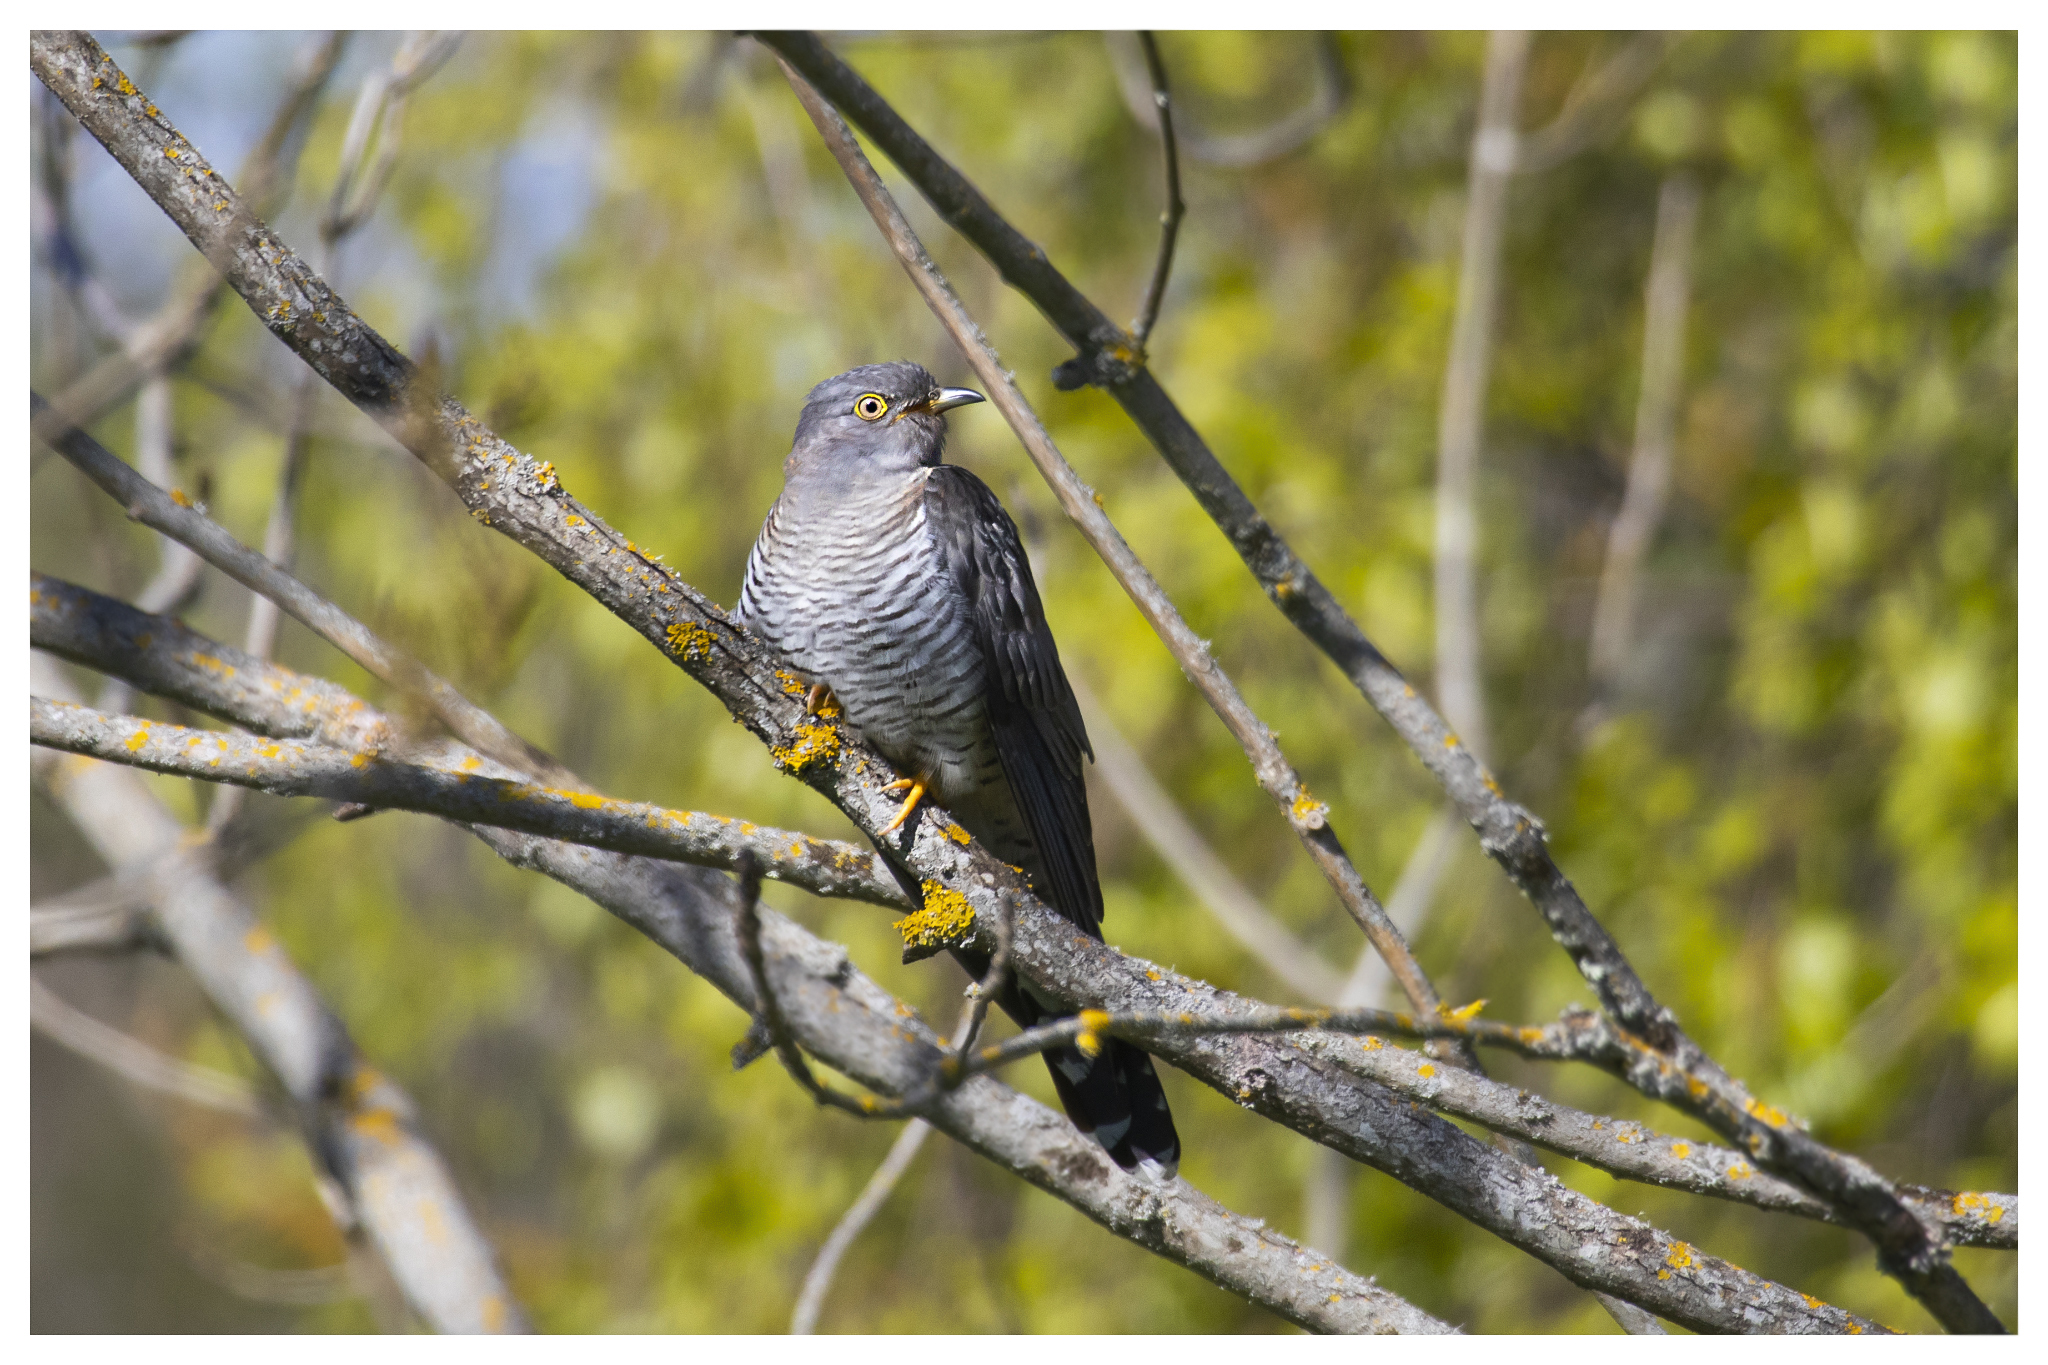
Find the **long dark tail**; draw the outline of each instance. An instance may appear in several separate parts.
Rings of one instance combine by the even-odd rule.
[[[1120,1039],[1105,1039],[1094,1058],[1072,1045],[1049,1050],[1044,1055],[1055,1088],[1066,1114],[1079,1130],[1093,1138],[1121,1168],[1171,1180],[1176,1175],[1181,1148],[1164,1091],[1150,1056]],[[1065,1017],[1040,1000],[1014,977],[995,995],[995,1002],[1023,1029]],[[971,974],[985,973],[987,961],[973,962],[968,954],[956,954]]]

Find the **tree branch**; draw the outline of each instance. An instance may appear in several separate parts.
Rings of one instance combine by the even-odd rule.
[[[305,1126],[315,1165],[332,1176],[414,1308],[434,1329],[445,1332],[524,1331],[524,1318],[499,1276],[490,1247],[478,1231],[439,1156],[419,1131],[410,1098],[357,1053],[347,1031],[258,918],[211,874],[200,850],[184,847],[186,829],[153,797],[138,775],[109,766],[74,760],[53,766],[45,784],[105,861],[116,867],[147,863],[155,923],[176,956],[279,1081]],[[61,698],[69,686],[53,664],[37,659],[35,686]]]
[[[169,1056],[71,1006],[32,976],[29,983],[31,1024],[34,1029],[73,1052],[111,1070],[135,1084],[206,1107],[250,1118],[261,1113],[253,1087],[239,1077]]]
[[[139,651],[124,643],[137,633],[132,627],[126,631],[66,629],[61,634],[68,657],[92,667],[123,674],[140,683],[148,679],[165,694],[258,730],[277,725],[272,734],[285,738],[303,732],[306,715],[316,709],[347,718],[343,732],[374,736],[384,732],[389,722],[330,684],[302,677],[273,664],[251,661],[252,672],[238,667],[233,650],[195,637],[197,648],[187,644],[163,655],[154,654],[155,640]],[[1319,1054],[1337,1068],[1314,1078],[1319,1091],[1308,1097],[1312,1109],[1319,1102],[1332,1106],[1321,1111],[1328,1122],[1357,1124],[1369,1139],[1375,1126],[1386,1122],[1412,1122],[1411,1100],[1520,1132],[1545,1122],[1549,1109],[1522,1092],[1453,1068],[1432,1066],[1425,1057],[1396,1048],[1368,1048],[1361,1040],[1309,1035],[1301,1038],[1302,1051]],[[1160,1007],[1208,1012],[1220,994],[1117,954],[1109,963],[1124,970],[1106,988],[1112,998],[1129,999],[1141,989]],[[1272,1059],[1257,1055],[1229,1075],[1238,1085],[1232,1092],[1242,1101],[1254,1082],[1259,1088],[1254,1098],[1266,1097],[1278,1068]],[[1605,1141],[1576,1145],[1552,1135],[1543,1139],[1576,1158],[1619,1168],[1624,1160],[1603,1161],[1605,1153],[1632,1154],[1639,1149],[1625,1142]],[[1346,1100],[1343,1072],[1389,1088],[1404,1098],[1393,1105],[1391,1114],[1370,1102],[1360,1114],[1356,1096]],[[1543,1205],[1541,1223],[1561,1213],[1582,1218],[1589,1211],[1613,1217],[1595,1203],[1582,1210],[1574,1196],[1564,1211],[1549,1208],[1559,1197],[1554,1186],[1538,1173],[1535,1187],[1516,1196]],[[44,588],[32,600],[32,641],[41,646],[60,633],[52,628],[78,612],[51,613],[48,604],[55,600],[44,579]],[[674,920],[643,908],[631,922],[676,952]],[[1610,1232],[1625,1247],[1663,1236],[1630,1220],[1615,1219],[1622,1227]],[[118,618],[126,609],[78,589],[66,589],[88,604],[92,620]],[[475,828],[475,832],[503,854],[509,848],[538,847],[509,832]],[[2016,1216],[2016,1201],[2010,1196],[1984,1196],[1985,1210],[2010,1205],[2008,1211],[1983,1215],[1989,1227]],[[585,866],[589,859],[614,856],[559,844],[548,844],[576,866]],[[1590,1127],[1595,1134],[1627,1127],[1614,1121],[1579,1116],[1577,1128],[1560,1124],[1569,1133]],[[927,1090],[946,1056],[938,1054],[914,1075],[914,1087]],[[1474,1220],[1505,1234],[1515,1233],[1515,1225],[1499,1217],[1489,1218],[1483,1205]],[[1158,1054],[1186,1067],[1180,1043],[1170,1039],[1160,1045]],[[153,637],[157,630],[183,630],[162,618],[139,618],[150,629],[138,633]],[[1743,1330],[1743,1319],[1733,1316],[1710,1320],[1721,1330]],[[1409,1173],[1405,1178],[1427,1193],[1435,1194],[1434,1181]],[[1744,1182],[1738,1177],[1726,1182],[1729,1197],[1744,1198]],[[1029,906],[1019,897],[1019,915],[1049,917],[1049,912]],[[1500,1154],[1479,1146],[1482,1168],[1501,1159]],[[863,1116],[903,1107],[876,1100],[874,1110],[862,1107]],[[1824,1318],[1816,1327],[1841,1329],[1849,1320]],[[996,919],[998,956],[1005,949],[1001,932],[1006,920]],[[1451,1130],[1453,1141],[1469,1149],[1478,1145]],[[1338,1146],[1356,1158],[1361,1148],[1354,1142]],[[734,997],[751,1010],[752,992]],[[224,674],[234,679],[234,687],[216,685]],[[1510,1236],[1519,1245],[1529,1246],[1531,1238]],[[1378,1164],[1384,1169],[1392,1154],[1384,1151]],[[829,1050],[817,1054],[838,1066]],[[1055,938],[1063,936],[1059,928],[1048,926]],[[927,1101],[948,1096],[928,1092]],[[964,1026],[957,1035],[964,1039],[970,1032]],[[1570,1260],[1551,1262],[1567,1269]],[[320,694],[321,701],[298,700]],[[1713,1159],[1703,1152],[1700,1159],[1711,1164]],[[1251,1010],[1266,1008],[1246,1001]],[[930,1113],[929,1102],[919,1106]]]
[[[1186,211],[1181,192],[1178,158],[1167,75],[1153,32],[1143,31],[1139,35],[1151,84],[1155,118],[1162,145],[1166,198],[1166,206],[1161,215],[1161,240],[1154,269],[1132,332],[1135,345],[1142,353],[1158,317],[1171,270],[1179,226]]]
[[[1223,135],[1202,132],[1183,116],[1182,140],[1190,160],[1236,169],[1248,169],[1283,156],[1306,144],[1341,114],[1349,102],[1350,88],[1332,34],[1316,33],[1312,91],[1306,103],[1264,128],[1247,133]],[[1143,77],[1127,59],[1120,59],[1118,35],[1106,34],[1111,53],[1111,64],[1127,108],[1142,126],[1156,131],[1161,122],[1158,110],[1151,104]]]
[[[1517,155],[1516,113],[1530,40],[1527,31],[1509,30],[1491,33],[1470,157],[1460,267],[1449,358],[1445,369],[1439,413],[1435,567],[1436,683],[1446,717],[1482,762],[1489,748],[1481,664],[1476,577],[1478,526],[1474,504],[1499,288],[1500,263],[1508,187]]]
[[[1650,1066],[1631,1071],[1630,1082],[1706,1121],[1753,1152],[1759,1163],[1789,1176],[1836,1204],[1878,1247],[1879,1261],[1950,1330],[1992,1332],[2004,1329],[1955,1271],[1938,1236],[1911,1211],[1883,1177],[1852,1157],[1833,1152],[1754,1097],[1687,1036],[1672,1013],[1658,1002],[1551,857],[1540,820],[1506,796],[1482,762],[1373,645],[1325,586],[1262,516],[1142,363],[1125,335],[855,73],[809,33],[769,33],[760,36],[874,140],[919,188],[944,220],[969,239],[1079,350],[1055,382],[1099,384],[1117,399],[1231,541],[1263,589],[1288,618],[1348,676],[1444,787],[1492,856],[1530,900],[1611,1015],[1656,1054],[1664,1082]]]
[[[1700,204],[1700,189],[1688,175],[1667,177],[1661,188],[1646,293],[1641,388],[1635,423],[1633,449],[1623,501],[1611,525],[1593,614],[1589,650],[1589,673],[1598,703],[1610,699],[1626,665],[1639,566],[1662,516],[1669,485],[1679,395],[1683,376],[1684,340],[1690,282],[1690,257]]]
[[[476,516],[537,554],[666,651],[774,751],[779,765],[804,779],[870,832],[894,817],[898,803],[884,790],[894,771],[834,722],[805,715],[801,687],[700,593],[588,513],[543,466],[504,442],[450,399],[406,401],[415,373],[403,356],[365,325],[267,229],[235,211],[231,193],[169,124],[94,75],[116,70],[87,35],[32,38],[32,62],[42,78],[202,249],[228,261],[230,282],[270,329],[452,485]],[[1237,1036],[1166,1050],[1161,1057],[1258,1111],[1391,1173],[1590,1287],[1624,1296],[1676,1322],[1709,1330],[1848,1330],[1864,1322],[1685,1247],[1667,1235],[1562,1188],[1439,1120],[1274,1040]],[[942,811],[916,819],[887,853],[923,881],[934,949],[970,911],[992,916],[1002,893],[1016,896],[1016,967],[1054,1001],[1139,1009],[1226,997],[1083,938],[1033,897],[1015,872],[972,843],[948,837]],[[549,844],[583,860],[622,856]],[[527,836],[485,832],[484,838],[539,846]]]

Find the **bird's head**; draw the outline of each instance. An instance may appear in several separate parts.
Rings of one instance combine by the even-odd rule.
[[[927,370],[914,362],[900,361],[861,366],[822,382],[811,391],[799,417],[793,448],[784,469],[787,474],[811,473],[849,478],[865,472],[904,473],[939,464],[946,431],[945,412],[954,407],[984,401],[983,396],[969,389],[942,388]]]

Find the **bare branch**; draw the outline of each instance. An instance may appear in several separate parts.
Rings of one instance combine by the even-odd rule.
[[[1596,702],[1610,698],[1627,662],[1639,566],[1662,516],[1669,485],[1679,393],[1682,382],[1692,243],[1699,213],[1700,191],[1691,177],[1681,174],[1667,178],[1661,189],[1646,294],[1641,389],[1635,421],[1634,444],[1623,501],[1610,529],[1593,615],[1589,653],[1589,675],[1596,690]]]
[[[259,919],[205,868],[203,851],[182,847],[186,832],[134,774],[111,766],[74,760],[56,766],[45,779],[52,794],[106,861],[118,867],[149,862],[156,924],[175,955],[280,1082],[307,1128],[315,1162],[345,1191],[354,1212],[417,1311],[438,1331],[523,1331],[524,1317],[501,1280],[490,1248],[477,1229],[438,1155],[419,1131],[410,1098],[361,1058],[342,1025]],[[32,658],[37,688],[60,697],[69,687],[53,664]]]
[[[513,768],[542,776],[560,785],[577,785],[574,777],[417,661],[375,636],[368,629],[273,564],[235,540],[187,499],[156,487],[80,429],[52,432],[51,443],[80,471],[123,504],[130,517],[186,545],[253,591],[270,598],[380,680],[421,697],[456,735],[481,752]],[[32,393],[32,406],[39,415],[49,406]]]
[[[1348,105],[1351,90],[1332,34],[1317,33],[1310,95],[1306,103],[1266,127],[1242,134],[1212,134],[1196,129],[1184,115],[1182,140],[1190,160],[1235,169],[1251,168],[1279,158],[1303,146],[1337,118]],[[1140,124],[1156,131],[1162,122],[1148,95],[1144,73],[1127,58],[1128,46],[1118,41],[1120,35],[1106,34],[1112,56],[1112,67],[1127,107]]]
[[[842,1256],[886,1201],[917,1155],[931,1129],[924,1119],[913,1119],[908,1122],[877,1169],[822,1246],[803,1283],[791,1318],[790,1335],[812,1335]]]
[[[235,210],[231,189],[211,178],[202,195],[183,173],[205,163],[173,127],[94,74],[117,70],[86,35],[32,37],[32,63],[42,78],[202,249],[228,262],[231,283],[271,330],[452,485],[476,517],[520,542],[657,644],[771,747],[779,765],[818,789],[866,830],[877,830],[898,812],[886,786],[894,770],[836,723],[805,715],[801,686],[705,598],[564,492],[550,470],[503,441],[451,399],[406,401],[416,373],[401,354],[359,320],[273,233]],[[1591,1288],[1623,1295],[1678,1323],[1713,1330],[1848,1330],[1864,1322],[1687,1248],[1665,1234],[1564,1189],[1450,1125],[1275,1040],[1236,1036],[1174,1047],[1161,1057],[1262,1113],[1399,1177]],[[957,942],[968,913],[993,914],[1005,890],[1017,896],[1016,969],[1057,1002],[1147,1009],[1193,1001],[1208,1009],[1228,997],[1074,935],[1008,868],[974,843],[950,837],[943,812],[921,813],[887,851],[923,882],[927,909],[906,922],[919,946]],[[482,831],[487,840],[558,849],[519,835]],[[583,848],[577,860],[620,857]]]
[[[31,1025],[39,1032],[77,1054],[108,1068],[131,1082],[209,1108],[250,1118],[261,1113],[252,1087],[241,1078],[165,1054],[71,1006],[31,976],[29,985]]]
[[[1478,118],[1472,140],[1458,290],[1439,415],[1435,569],[1438,691],[1446,717],[1482,762],[1489,748],[1481,669],[1476,578],[1478,529],[1474,503],[1499,289],[1500,259],[1508,187],[1517,155],[1516,111],[1530,40],[1527,31],[1497,31],[1489,37]]]
[[[1190,823],[1089,689],[1078,678],[1070,680],[1094,749],[1096,772],[1167,866],[1188,887],[1224,928],[1284,985],[1310,1000],[1337,1002],[1344,979],[1289,932],[1233,874]],[[1384,966],[1384,961],[1370,944],[1361,949],[1360,960]]]
[[[1634,36],[1617,52],[1587,73],[1568,94],[1564,106],[1552,122],[1521,139],[1513,168],[1519,175],[1544,172],[1584,149],[1611,127],[1647,82],[1680,35],[1666,32],[1648,32]]]
[[[1161,138],[1167,204],[1161,215],[1161,239],[1156,262],[1139,314],[1132,330],[1135,345],[1142,353],[1158,317],[1172,265],[1178,230],[1186,209],[1181,194],[1179,167],[1167,75],[1154,35],[1148,30],[1138,34],[1151,82],[1157,128]]]
[[[1631,1072],[1630,1082],[1697,1115],[1753,1151],[1761,1164],[1789,1175],[1838,1206],[1878,1247],[1880,1264],[1953,1331],[2002,1332],[2000,1324],[1955,1271],[1938,1236],[1912,1212],[1885,1179],[1854,1158],[1832,1151],[1790,1122],[1767,1122],[1781,1112],[1758,1101],[1687,1036],[1672,1013],[1658,1002],[1548,853],[1541,821],[1507,797],[1480,760],[1368,639],[1324,585],[1249,500],[1130,347],[1129,339],[848,66],[809,34],[771,33],[760,36],[865,131],[922,191],[941,217],[976,245],[1012,286],[1024,292],[1081,353],[1061,366],[1059,383],[1097,383],[1117,399],[1224,532],[1271,599],[1348,676],[1446,789],[1489,853],[1521,888],[1617,1022],[1656,1053],[1670,1084],[1659,1084],[1648,1066]]]
[[[38,420],[37,432],[62,426],[88,426],[123,401],[145,380],[173,368],[195,348],[224,283],[217,271],[202,263],[183,273],[163,308],[145,324],[130,324],[114,310],[106,318],[117,327],[121,350],[104,359],[54,397],[52,417]],[[274,201],[278,188],[289,184],[283,154],[294,128],[312,108],[343,53],[347,35],[336,31],[304,49],[297,63],[296,79],[239,174],[247,200],[258,214],[274,213],[282,204]],[[67,230],[60,220],[55,230]]]

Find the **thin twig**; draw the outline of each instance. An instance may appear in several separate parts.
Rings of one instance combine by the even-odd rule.
[[[253,1088],[242,1078],[168,1055],[76,1009],[32,976],[29,983],[30,1017],[33,1028],[73,1052],[111,1070],[135,1084],[206,1107],[248,1118],[257,1117],[261,1111]]]
[[[828,1236],[804,1279],[793,1312],[789,1330],[791,1335],[813,1335],[842,1256],[884,1204],[917,1155],[932,1128],[924,1119],[914,1117],[906,1124],[859,1195]]]
[[[1597,706],[1611,701],[1627,665],[1639,566],[1661,519],[1669,486],[1679,394],[1683,375],[1685,325],[1688,308],[1691,250],[1699,212],[1700,191],[1692,177],[1681,173],[1667,178],[1661,188],[1646,292],[1641,384],[1633,447],[1623,502],[1610,528],[1592,620],[1588,670]]]
[[[1889,1182],[1862,1162],[1826,1147],[1792,1124],[1766,1121],[1780,1112],[1760,1102],[1698,1046],[1648,988],[1550,856],[1541,820],[1507,797],[1483,763],[1368,639],[1330,591],[1250,501],[1129,345],[1129,338],[857,75],[809,33],[766,33],[759,35],[862,128],[922,191],[941,217],[975,244],[1078,350],[1055,382],[1099,384],[1117,399],[1224,532],[1275,605],[1342,670],[1444,787],[1490,854],[1524,892],[1610,1014],[1655,1052],[1661,1071],[1647,1065],[1630,1073],[1631,1084],[1702,1119],[1755,1152],[1758,1160],[1837,1204],[1878,1245],[1880,1262],[1951,1331],[2002,1331],[1997,1319],[1956,1273],[1938,1236],[1909,1209]]]
[[[1140,31],[1139,36],[1152,86],[1152,96],[1162,148],[1166,199],[1166,206],[1160,217],[1161,237],[1157,258],[1137,320],[1133,324],[1132,333],[1136,348],[1143,353],[1159,314],[1171,270],[1178,230],[1186,209],[1181,192],[1179,167],[1167,74],[1152,31]]]
[[[1311,88],[1307,102],[1265,127],[1236,135],[1202,132],[1183,114],[1182,144],[1190,160],[1233,169],[1250,169],[1295,151],[1315,137],[1344,111],[1350,100],[1350,86],[1332,33],[1316,33]],[[1126,105],[1142,126],[1155,129],[1159,121],[1147,97],[1144,73],[1128,60],[1128,47],[1117,34],[1107,34],[1114,73]]]

